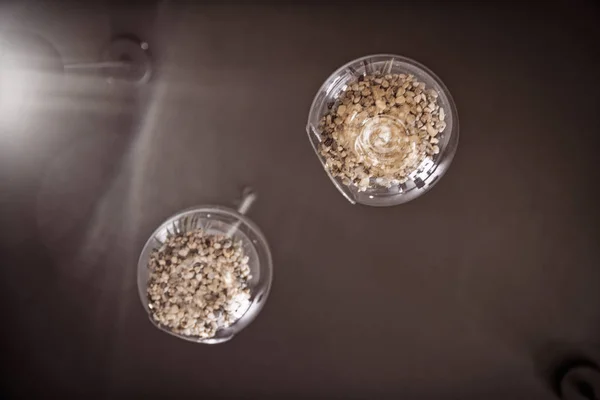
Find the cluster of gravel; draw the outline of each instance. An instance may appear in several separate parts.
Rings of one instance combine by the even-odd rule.
[[[401,74],[373,75],[360,76],[355,82],[348,83],[336,102],[328,105],[329,110],[320,120],[319,127],[322,137],[319,149],[320,154],[325,158],[327,168],[333,176],[341,178],[344,184],[357,186],[360,192],[374,186],[388,187],[406,182],[410,174],[418,168],[426,157],[433,157],[440,152],[438,134],[445,129],[445,110],[438,105],[438,93],[433,89],[427,89],[425,83],[417,80],[413,75]]]
[[[249,259],[244,253],[241,242],[222,235],[205,234],[201,229],[183,234],[170,236],[160,248],[154,250],[150,257],[147,293],[152,318],[160,325],[178,334],[206,339],[213,337],[218,330],[229,326],[241,317],[250,306],[250,290],[248,286],[251,277],[248,263]]]

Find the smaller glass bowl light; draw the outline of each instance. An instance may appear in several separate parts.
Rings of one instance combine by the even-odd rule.
[[[254,223],[242,214],[226,207],[209,205],[197,207],[183,211],[171,217],[159,226],[150,237],[146,243],[139,258],[138,265],[137,281],[139,297],[152,323],[159,329],[182,339],[199,343],[210,344],[221,343],[229,340],[252,322],[265,304],[271,287],[273,271],[271,254],[265,237]],[[206,339],[178,334],[159,324],[153,319],[148,305],[147,286],[149,275],[148,265],[150,256],[153,250],[161,247],[168,235],[174,233],[178,234],[193,231],[202,228],[206,234],[219,234],[231,236],[233,240],[241,240],[245,255],[249,256],[249,265],[252,277],[250,281],[250,306],[243,316],[227,328],[218,330],[214,337]]]

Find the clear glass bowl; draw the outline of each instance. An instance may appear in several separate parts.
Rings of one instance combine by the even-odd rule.
[[[350,62],[338,69],[326,80],[317,93],[311,106],[307,126],[307,133],[314,150],[330,178],[338,190],[353,204],[358,203],[371,206],[392,206],[407,202],[416,198],[431,189],[438,180],[447,170],[457,149],[459,133],[458,115],[455,104],[448,90],[441,80],[429,69],[415,61],[401,56],[388,54],[377,54],[363,57]],[[437,137],[440,141],[438,145],[440,149],[439,153],[432,157],[427,157],[421,165],[409,176],[409,180],[405,183],[388,188],[384,187],[372,187],[360,193],[355,185],[345,185],[340,178],[332,176],[325,166],[326,161],[317,149],[322,139],[318,126],[320,120],[329,110],[328,104],[335,103],[348,84],[356,81],[361,75],[377,73],[385,74],[412,74],[420,81],[425,83],[427,89],[434,89],[439,93],[438,104],[444,109],[446,116],[446,128]]]
[[[143,249],[138,262],[138,269],[137,282],[140,299],[151,321],[157,328],[182,339],[199,343],[212,344],[221,343],[229,340],[252,322],[265,304],[271,287],[273,271],[271,254],[265,237],[254,223],[238,212],[225,207],[209,205],[197,207],[183,211],[169,218],[150,236]],[[153,250],[160,247],[169,234],[189,232],[200,228],[210,234],[219,234],[230,235],[235,240],[241,240],[244,251],[249,258],[249,265],[252,277],[249,284],[250,288],[250,306],[243,316],[227,328],[218,330],[214,337],[206,339],[178,334],[159,324],[152,317],[148,306],[147,287],[149,275],[148,264],[150,256]]]

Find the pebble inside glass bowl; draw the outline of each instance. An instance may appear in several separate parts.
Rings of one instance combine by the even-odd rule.
[[[166,220],[149,238],[143,249],[138,262],[138,275],[137,280],[140,299],[149,316],[150,320],[157,328],[180,338],[198,343],[213,344],[224,342],[230,339],[253,321],[265,304],[272,283],[272,258],[266,239],[254,223],[237,211],[222,206],[203,206],[182,211]],[[161,323],[153,316],[152,301],[149,297],[149,282],[151,272],[149,268],[150,260],[155,250],[163,248],[169,237],[173,237],[191,232],[197,232],[201,229],[207,237],[219,236],[231,239],[231,243],[240,242],[244,257],[248,257],[249,275],[248,285],[249,291],[249,302],[239,309],[239,314],[234,322],[224,328],[219,327],[211,337],[203,337],[176,332],[171,328]],[[194,297],[193,293],[187,292],[176,295],[184,299],[184,306],[195,301],[199,296]],[[192,253],[178,258],[187,260],[196,255]],[[197,324],[212,322],[204,319],[198,318]],[[200,267],[205,268],[208,263],[203,263]],[[170,292],[167,299],[175,294]],[[200,299],[204,295],[204,290],[200,295]],[[196,287],[200,288],[200,281]]]
[[[456,107],[448,90],[439,78],[423,65],[402,56],[381,54],[359,58],[341,67],[328,78],[316,94],[309,113],[307,132],[311,143],[325,170],[336,187],[350,202],[373,206],[391,206],[407,202],[427,192],[447,170],[457,149],[459,130]],[[402,87],[407,82],[408,88]]]

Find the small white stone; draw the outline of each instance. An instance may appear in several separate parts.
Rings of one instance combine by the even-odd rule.
[[[433,137],[437,135],[438,131],[431,125],[433,124],[428,124],[427,127],[427,133],[431,136]]]
[[[180,250],[179,249],[178,255],[182,257],[186,257],[188,255],[189,251],[189,249],[188,248],[184,248]]]

